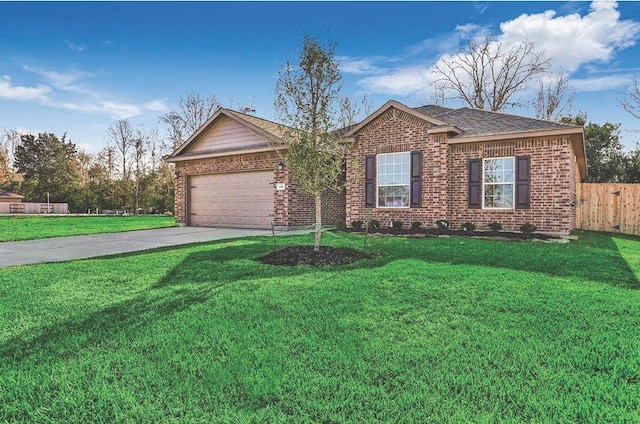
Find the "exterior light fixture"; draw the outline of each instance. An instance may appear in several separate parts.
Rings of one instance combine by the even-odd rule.
[[[173,175],[175,180],[176,179],[180,177],[180,172],[178,170],[174,170]]]
[[[282,171],[284,169],[285,165],[281,160],[277,166],[277,170],[279,171]]]

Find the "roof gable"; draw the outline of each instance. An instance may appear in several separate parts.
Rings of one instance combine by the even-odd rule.
[[[460,132],[455,128],[453,128],[445,122],[426,114],[410,108],[394,100],[390,100],[377,110],[351,129],[346,135],[348,137],[354,135],[370,124],[390,109],[396,109],[428,123],[434,128],[433,132]]]
[[[220,107],[211,117],[168,157],[169,162],[180,156],[197,155],[270,147],[271,143],[281,141],[283,127],[273,122]]]

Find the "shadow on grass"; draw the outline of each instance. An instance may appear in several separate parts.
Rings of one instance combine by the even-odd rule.
[[[399,259],[412,259],[461,265],[485,266],[540,273],[547,275],[596,281],[615,286],[638,289],[640,285],[632,269],[620,253],[612,235],[584,233],[579,241],[561,245],[526,242],[510,242],[462,238],[427,238],[413,239],[401,237],[371,238],[367,250],[378,255],[372,259],[362,260],[349,265],[314,268],[308,266],[284,267],[261,264],[254,259],[275,249],[268,238],[258,238],[223,241],[189,246],[194,250],[166,273],[164,277],[132,299],[126,300],[97,311],[80,320],[69,320],[41,328],[38,336],[32,338],[22,335],[9,339],[0,346],[0,357],[16,361],[35,355],[70,356],[85,348],[108,344],[115,334],[130,331],[210,300],[230,284],[250,280],[252,284],[243,286],[242,290],[250,291],[260,289],[260,279],[284,279],[308,274],[309,278],[325,279],[338,272],[360,270],[366,278],[366,269],[383,266]],[[362,236],[347,235],[327,240],[327,244],[345,247],[362,246]],[[307,238],[294,236],[280,239],[279,246],[306,244]],[[169,251],[186,247],[158,248],[155,252]],[[149,251],[117,256],[149,255]]]
[[[248,292],[259,289],[261,279],[293,277],[319,271],[311,267],[279,267],[262,264],[253,259],[270,252],[273,248],[261,240],[239,239],[189,245],[196,250],[190,253],[159,280],[134,298],[122,301],[95,312],[80,320],[69,320],[40,328],[36,337],[20,335],[9,339],[0,346],[0,357],[18,362],[35,355],[43,355],[63,358],[73,356],[80,350],[108,344],[116,334],[144,327],[153,322],[165,319],[169,316],[210,300],[228,285],[241,281],[254,280],[256,284],[246,285],[240,289]],[[125,257],[142,256],[151,253],[147,251],[116,255],[105,258],[109,260]],[[153,253],[185,248],[181,247],[155,249]],[[353,269],[361,265],[353,264],[341,269]],[[336,268],[326,268],[324,272],[334,272]]]
[[[631,289],[640,289],[640,283],[636,275],[640,270],[631,269],[628,262],[623,256],[613,238],[620,238],[620,235],[604,234],[592,232],[581,232],[579,240],[564,244],[534,242],[488,240],[460,237],[442,238],[423,238],[415,239],[400,237],[371,237],[369,243],[370,250],[379,254],[378,265],[382,266],[390,260],[407,258],[461,265],[489,266],[514,270],[541,273],[555,277],[578,278]],[[621,236],[637,242],[640,250],[640,238]]]

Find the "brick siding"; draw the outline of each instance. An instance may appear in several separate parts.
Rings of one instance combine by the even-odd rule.
[[[447,219],[447,155],[448,147],[445,136],[431,136],[427,134],[429,123],[395,109],[390,109],[368,125],[357,135],[355,144],[349,149],[347,157],[347,206],[346,221],[350,228],[352,221],[364,221],[368,218],[380,221],[382,226],[389,226],[392,220],[401,220],[404,228],[409,228],[411,222],[418,221],[430,226],[439,219]],[[365,156],[386,153],[417,151],[422,149],[422,208],[365,208],[364,175]]]
[[[539,232],[554,233],[567,233],[575,227],[575,208],[572,204],[575,200],[576,164],[569,137],[559,137],[515,140],[449,145],[445,135],[427,135],[428,123],[396,109],[390,109],[360,131],[348,152],[347,163],[347,197],[346,220],[349,227],[352,221],[374,219],[380,221],[383,227],[388,226],[392,220],[401,220],[406,229],[415,221],[420,221],[427,227],[434,227],[437,220],[448,219],[453,228],[459,228],[463,222],[471,222],[480,230],[486,230],[488,222],[499,221],[506,231],[518,231],[521,225],[528,222],[536,225]],[[468,208],[468,159],[489,157],[526,156],[531,158],[530,209],[489,210]],[[365,208],[364,162],[367,155],[376,155],[382,153],[407,152],[422,149],[422,195],[421,208]]]
[[[449,165],[450,172],[449,185],[449,221],[454,228],[465,222],[471,222],[480,230],[486,230],[489,223],[496,221],[502,224],[505,231],[519,231],[519,227],[526,222],[536,224],[539,232],[552,233],[567,233],[575,227],[575,207],[571,204],[575,199],[575,163],[570,141],[567,137],[556,137],[454,145],[450,146]],[[467,204],[468,180],[468,160],[476,158],[508,157],[506,156],[527,156],[531,158],[530,179],[530,208],[498,210],[482,209],[468,209]]]
[[[272,152],[228,156],[176,162],[175,166],[179,176],[175,182],[175,215],[178,223],[187,224],[187,217],[188,191],[186,185],[187,177],[191,175],[274,169],[274,203],[273,222],[276,227],[288,229],[294,227],[307,226],[315,222],[315,204],[311,198],[298,192],[293,184],[289,183],[290,178],[288,169],[278,170],[277,167],[281,160],[277,153]],[[323,221],[330,224],[344,221],[346,199],[344,193],[338,194],[332,192],[323,195]],[[285,183],[285,190],[278,191],[275,187],[275,183]]]

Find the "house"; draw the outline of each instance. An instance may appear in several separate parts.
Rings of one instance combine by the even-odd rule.
[[[24,197],[22,195],[5,190],[0,190],[0,203],[20,203],[23,201]]]
[[[218,226],[268,229],[273,226],[278,229],[298,228],[310,225],[315,221],[315,203],[311,197],[297,191],[283,162],[283,158],[286,153],[281,147],[275,147],[282,142],[282,126],[267,120],[221,107],[192,135],[166,159],[175,165],[175,214],[179,224],[195,226]],[[323,195],[323,222],[332,223],[345,222],[345,195],[331,192]]]
[[[505,230],[517,231],[522,223],[534,223],[542,233],[567,233],[575,227],[576,182],[586,175],[586,162],[582,127],[469,108],[452,109],[436,106],[410,108],[396,101],[390,101],[350,130],[344,140],[347,149],[346,172],[346,191],[341,195],[327,193],[323,202],[323,222],[332,224],[375,219],[388,227],[392,221],[400,221],[408,228],[416,220],[431,228],[439,220],[448,220],[453,228],[470,221],[480,229],[497,220]],[[176,165],[176,218],[185,225],[232,226],[255,228],[292,228],[312,224],[314,215],[314,204],[311,198],[298,192],[283,161],[287,153],[278,145],[282,138],[281,126],[276,123],[228,109],[221,108],[167,159]]]
[[[471,222],[479,229],[487,229],[487,224],[497,221],[507,230],[516,232],[523,223],[534,223],[540,232],[566,234],[575,227],[576,182],[586,175],[586,161],[582,127],[469,108],[452,109],[435,106],[410,108],[396,101],[389,101],[351,130],[347,160],[346,222],[376,218],[385,227],[393,220],[401,220],[406,228],[416,220],[431,227],[439,220],[447,220],[453,228],[459,228],[462,223]]]

